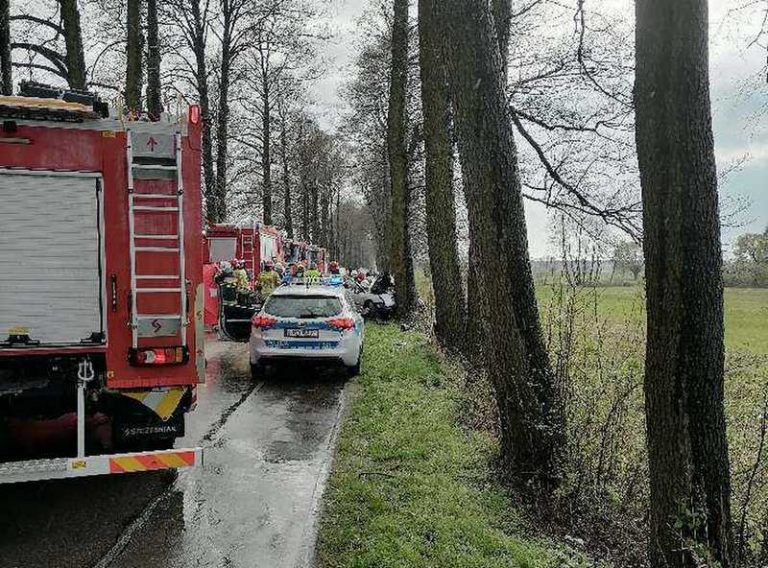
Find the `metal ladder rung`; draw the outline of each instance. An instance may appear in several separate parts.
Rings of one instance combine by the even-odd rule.
[[[146,194],[133,192],[132,196],[133,194],[134,200],[139,198],[144,199],[177,199],[179,194]]]
[[[141,239],[162,240],[178,240],[179,235],[134,235],[134,239]]]
[[[135,252],[154,252],[173,253],[177,253],[181,250],[177,247],[170,248],[160,247],[135,247]]]
[[[178,212],[180,208],[176,207],[166,207],[144,206],[134,206],[133,211],[169,212]]]
[[[136,169],[145,170],[154,170],[175,171],[178,167],[175,165],[149,164],[142,164],[133,162],[132,167]]]
[[[178,295],[180,305],[179,314],[141,314],[134,304],[131,316],[132,347],[137,348],[139,339],[146,336],[146,331],[142,331],[143,322],[157,320],[179,321],[179,337],[182,345],[187,346],[187,329],[190,324],[187,314],[186,266],[185,249],[184,188],[182,150],[182,133],[177,131],[174,135],[174,164],[165,163],[143,163],[134,159],[132,131],[128,127],[126,148],[128,169],[129,216],[131,279],[131,288],[134,294],[165,293]],[[167,253],[179,258],[179,274],[137,274],[137,257],[142,253]],[[143,213],[172,213],[177,223],[176,234],[136,234],[136,219]],[[175,180],[175,189],[146,188],[147,193],[135,192],[135,180],[153,181],[158,180]],[[166,288],[152,287],[164,284],[163,280],[174,287]],[[137,246],[143,239],[147,244],[168,246]],[[139,287],[141,282],[148,287]]]

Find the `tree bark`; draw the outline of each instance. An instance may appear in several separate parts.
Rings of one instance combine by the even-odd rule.
[[[291,186],[289,174],[288,144],[287,123],[284,113],[280,118],[280,125],[281,159],[283,172],[284,200],[284,228],[288,238],[293,239],[293,226],[292,205]]]
[[[189,4],[192,17],[188,40],[195,57],[195,78],[202,118],[202,157],[203,175],[205,186],[206,218],[209,224],[216,223],[219,218],[213,153],[212,126],[206,54],[207,44],[207,34],[205,16],[201,13],[199,0],[192,0]]]
[[[310,201],[308,162],[309,163],[307,146],[308,142],[305,138],[305,131],[303,119],[299,131],[300,148],[299,171],[301,198],[301,237],[305,242],[309,242],[311,238],[310,233]]]
[[[416,293],[411,284],[413,282],[412,265],[409,258],[408,241],[409,222],[408,215],[408,193],[407,121],[406,97],[407,93],[408,55],[408,0],[394,0],[394,12],[392,34],[392,49],[391,70],[387,124],[387,142],[391,189],[391,200],[390,268],[395,280],[397,312],[400,317],[408,315],[416,304]]]
[[[141,100],[143,80],[142,64],[143,54],[143,38],[141,22],[141,0],[127,0],[127,16],[126,27],[127,31],[126,42],[126,79],[125,96],[126,108],[130,111],[135,113],[141,111]]]
[[[148,46],[147,67],[147,110],[150,116],[154,119],[158,119],[163,110],[161,96],[161,51],[159,41],[158,16],[158,0],[147,0],[147,42]]]
[[[223,0],[222,5],[223,27],[221,46],[221,56],[218,111],[216,135],[217,146],[215,195],[216,201],[216,218],[214,222],[221,223],[227,219],[227,177],[228,155],[228,125],[230,110],[229,99],[230,76],[232,57],[232,33],[234,24],[232,10],[232,3],[228,0]]]
[[[310,186],[311,204],[311,232],[310,241],[314,244],[319,244],[320,240],[320,229],[319,206],[319,189],[318,180],[314,179]]]
[[[10,4],[9,0],[0,0],[0,94],[5,95],[13,95],[13,90],[11,48],[10,21]]]
[[[726,568],[734,565],[730,503],[730,473],[724,409],[724,361],[722,267],[716,171],[710,107],[708,64],[708,13],[706,0],[638,0],[636,7],[636,137],[642,189],[647,292],[647,340],[645,386],[651,508],[650,560],[653,567],[687,568],[701,565],[699,558]]]
[[[477,253],[475,240],[473,236],[475,232],[470,219],[470,238],[468,258],[467,289],[467,332],[463,352],[473,364],[481,367],[484,363],[484,338],[489,334],[486,325],[487,317],[485,308],[482,303],[482,295],[478,293],[477,282],[480,277],[479,257]],[[506,87],[506,81],[508,69],[508,58],[510,35],[510,25],[512,14],[512,7],[511,0],[491,0],[491,7],[497,44],[499,48]],[[471,183],[465,176],[464,184]]]
[[[383,143],[381,149],[381,177],[374,182],[378,189],[369,200],[369,204],[373,204],[374,212],[374,222],[377,232],[377,267],[380,272],[391,272],[391,232],[392,228],[391,217],[392,210],[391,199],[391,184],[389,170],[387,144]]]
[[[510,39],[510,31],[512,16],[512,0],[491,0],[492,11],[496,34],[497,43],[499,47],[505,78],[507,77],[509,45]]]
[[[524,481],[533,481],[549,489],[559,480],[560,452],[564,445],[564,413],[542,334],[529,259],[525,218],[516,147],[507,111],[503,63],[497,43],[493,18],[486,0],[442,0],[434,5],[446,40],[444,45],[463,172],[467,183],[465,189],[476,245],[479,274],[476,284],[483,303],[494,308],[487,313],[489,335],[485,338],[489,360],[488,372],[494,386],[500,417],[502,463],[507,472]]]
[[[340,215],[341,205],[340,201],[341,189],[340,187],[336,189],[335,196],[335,229],[334,252],[333,256],[337,261],[340,257],[340,250],[341,252],[340,241],[341,236]]]
[[[65,59],[66,63],[68,78],[68,83],[70,88],[80,90],[85,90],[87,80],[79,12],[77,4],[77,0],[59,0],[65,39],[66,55]]]
[[[460,349],[465,342],[466,320],[464,296],[457,249],[456,216],[453,182],[453,155],[450,134],[450,98],[448,94],[447,79],[440,52],[441,30],[435,25],[434,12],[434,0],[419,0],[419,47],[425,151],[426,189],[426,214],[429,257],[435,300],[436,336],[443,346],[455,350]]]
[[[271,169],[271,101],[268,78],[265,74],[263,78],[262,105],[262,135],[263,139],[262,160],[262,187],[263,209],[263,220],[266,225],[272,225],[272,192]]]
[[[320,207],[321,223],[319,245],[327,249],[330,247],[329,237],[331,233],[330,224],[330,205],[329,196],[327,191],[323,191],[320,200]]]

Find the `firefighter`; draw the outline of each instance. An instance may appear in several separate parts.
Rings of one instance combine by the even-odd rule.
[[[253,292],[248,274],[246,270],[244,261],[240,260],[234,260],[232,261],[234,268],[234,283],[237,293],[237,303],[245,306],[253,304]]]
[[[322,277],[321,271],[319,271],[316,263],[312,262],[309,269],[305,273],[305,277],[311,281],[319,281]]]
[[[235,284],[239,291],[246,290],[250,290],[250,283],[247,271],[245,269],[245,263],[241,260],[233,260],[234,274]]]
[[[259,275],[259,284],[262,297],[265,300],[280,284],[280,279],[278,274],[274,269],[274,264],[272,260],[269,260],[265,262],[264,268]]]

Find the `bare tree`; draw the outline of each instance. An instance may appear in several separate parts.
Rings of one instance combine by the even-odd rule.
[[[11,51],[10,18],[10,0],[0,0],[0,94],[7,95],[11,95],[13,90]]]
[[[494,386],[500,415],[502,459],[507,472],[523,479],[531,479],[548,488],[558,481],[559,453],[563,446],[564,422],[562,405],[542,335],[529,258],[522,190],[512,126],[508,118],[503,63],[489,6],[484,0],[444,0],[434,5],[446,40],[444,54],[447,66],[467,201],[480,269],[477,285],[483,305],[494,305],[488,312],[488,372]]]
[[[450,98],[448,94],[447,79],[440,52],[441,30],[437,27],[434,15],[434,0],[419,0],[419,22],[421,87],[424,129],[426,184],[426,211],[430,266],[435,299],[436,335],[444,346],[458,350],[464,345],[466,320],[464,296],[458,256],[456,228],[456,212],[453,183],[453,154],[450,133]]]
[[[20,14],[9,17],[11,21],[18,20],[34,25],[48,32],[54,32],[52,38],[40,42],[28,41],[19,41],[11,42],[11,50],[23,50],[35,56],[42,57],[46,62],[40,63],[31,58],[25,62],[12,61],[12,65],[32,70],[37,70],[48,73],[65,80],[71,89],[86,90],[87,78],[80,21],[80,14],[76,0],[57,0],[58,15],[48,19],[29,14]],[[63,38],[63,47],[58,42],[59,38]]]
[[[158,17],[158,0],[147,0],[146,17],[147,39],[147,111],[152,118],[158,118],[163,109],[161,98],[161,58],[162,58],[159,34]]]
[[[409,27],[408,20],[408,0],[394,0],[394,16],[392,30],[392,50],[388,116],[387,121],[387,144],[390,175],[392,207],[391,211],[391,270],[395,280],[398,313],[401,317],[409,314],[415,305],[416,295],[410,246],[408,207],[409,197],[407,142],[408,123],[406,105],[407,92]]]
[[[68,82],[70,87],[74,89],[85,90],[87,80],[81,27],[80,20],[80,13],[77,4],[77,0],[59,0],[60,4],[62,24],[66,48],[65,62],[68,74]]]
[[[706,0],[669,3],[662,0],[643,0],[636,3],[636,138],[643,196],[648,320],[645,385],[651,509],[650,561],[653,567],[686,567],[705,565],[734,566],[730,504],[730,472],[724,408],[724,340],[722,266],[716,170],[710,106],[708,52],[708,12]]]
[[[125,98],[126,106],[129,111],[138,112],[142,107],[141,103],[143,80],[143,56],[144,40],[142,30],[141,19],[142,4],[141,0],[127,0],[126,43],[126,79]]]
[[[280,157],[282,169],[283,197],[283,227],[288,237],[292,239],[294,235],[292,207],[292,192],[290,170],[288,139],[289,135],[288,128],[288,103],[284,97],[278,100],[277,109],[280,131]]]
[[[207,54],[209,33],[210,0],[165,0],[162,5],[167,12],[167,18],[181,33],[182,43],[191,55],[188,59],[185,54],[181,56],[200,105],[202,122],[202,158],[206,212],[206,217],[209,223],[216,222],[223,217],[219,212],[219,201],[217,195],[212,130],[213,116],[211,104]]]
[[[355,61],[353,79],[343,88],[343,95],[350,108],[350,112],[345,118],[342,131],[355,157],[354,180],[361,188],[373,220],[376,252],[376,266],[381,271],[389,271],[391,248],[390,242],[391,189],[386,142],[388,99],[387,87],[390,71],[391,45],[391,24],[388,14],[392,2],[386,2],[385,18],[369,16],[361,22],[366,39]]]

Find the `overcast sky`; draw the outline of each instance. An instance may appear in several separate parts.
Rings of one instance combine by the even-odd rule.
[[[730,174],[722,183],[721,193],[734,198],[742,196],[751,201],[751,208],[743,218],[747,225],[734,229],[725,228],[723,232],[726,249],[735,236],[746,231],[759,232],[768,226],[768,86],[765,81],[766,50],[754,47],[748,49],[747,44],[757,33],[762,20],[762,12],[734,13],[730,11],[745,0],[710,0],[711,24],[711,74],[714,124],[718,165],[721,170],[740,160],[746,160],[740,169]],[[335,38],[325,52],[330,64],[327,74],[315,87],[323,122],[329,126],[335,124],[344,107],[337,93],[339,88],[348,77],[355,47],[360,40],[356,23],[368,4],[368,0],[333,0],[330,19]],[[529,236],[532,257],[539,258],[552,254],[549,243],[549,217],[543,206],[529,204],[527,208]],[[600,6],[609,2],[633,17],[633,0],[600,0]],[[596,0],[586,0],[587,9]]]

